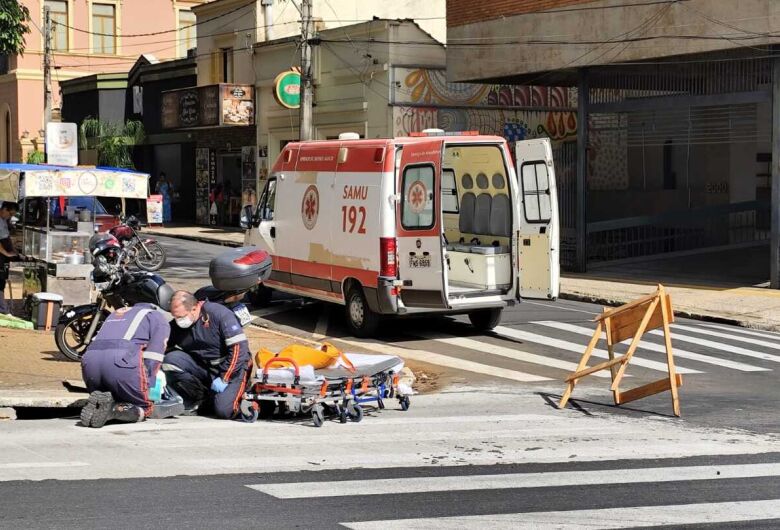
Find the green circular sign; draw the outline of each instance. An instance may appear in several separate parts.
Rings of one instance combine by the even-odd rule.
[[[301,100],[300,92],[301,78],[300,73],[294,70],[290,70],[281,73],[275,78],[274,87],[274,95],[277,102],[282,106],[288,108],[299,108]]]

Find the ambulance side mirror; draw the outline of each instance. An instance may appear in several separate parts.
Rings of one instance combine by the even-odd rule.
[[[252,205],[246,205],[242,210],[240,218],[240,228],[247,229],[256,226],[259,224],[255,218]]]

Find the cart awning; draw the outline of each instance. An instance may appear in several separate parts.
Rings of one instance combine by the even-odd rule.
[[[0,164],[0,200],[10,200],[17,201],[22,197],[93,196],[123,198],[147,199],[149,174],[119,168],[99,167],[92,168],[26,164]]]

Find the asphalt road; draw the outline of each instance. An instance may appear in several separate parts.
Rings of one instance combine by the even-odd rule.
[[[590,527],[780,528],[780,424],[773,406],[778,398],[775,370],[780,359],[780,335],[682,319],[675,324],[672,338],[684,384],[680,390],[683,418],[673,418],[668,393],[621,407],[612,406],[608,378],[591,378],[576,387],[571,406],[559,411],[555,406],[567,376],[585,347],[599,306],[567,301],[547,302],[527,301],[507,310],[501,326],[491,333],[477,334],[463,317],[387,320],[376,340],[362,340],[348,335],[340,307],[282,296],[269,307],[255,311],[260,324],[304,339],[331,339],[348,351],[384,352],[402,355],[443,382],[434,393],[413,397],[410,411],[369,409],[362,422],[343,425],[332,419],[318,430],[304,417],[246,424],[198,418],[154,419],[138,425],[112,425],[96,430],[80,427],[75,418],[0,423],[0,528],[230,528],[234,527],[323,528],[568,528]],[[162,274],[177,287],[194,288],[207,283],[207,262],[223,248],[162,238],[170,259]],[[626,388],[663,377],[662,336],[648,335],[632,363]]]
[[[663,525],[667,528],[777,528],[780,523],[780,477],[702,479],[610,484],[608,480],[594,484],[582,484],[582,478],[610,473],[621,478],[648,473],[668,480],[667,472],[647,471],[649,466],[686,474],[686,470],[746,470],[762,465],[777,465],[779,454],[757,456],[711,457],[672,460],[574,463],[387,469],[334,471],[86,481],[13,482],[0,484],[0,506],[3,512],[0,528],[29,528],[391,528],[528,528],[641,527]],[[514,486],[480,489],[474,482],[492,479]],[[540,477],[558,477],[560,485],[535,486]],[[709,524],[691,524],[698,520]]]
[[[466,316],[405,319],[397,318],[384,320],[376,341],[358,339],[349,335],[341,306],[304,300],[281,294],[270,307],[255,311],[259,324],[307,339],[335,341],[347,351],[394,353],[425,364],[453,385],[546,385],[552,382],[563,390],[562,380],[575,368],[595,327],[591,319],[602,310],[600,306],[561,299],[554,302],[528,300],[505,310],[500,327],[487,334],[477,333],[469,324]],[[769,405],[780,398],[776,372],[780,365],[780,334],[679,318],[673,326],[673,344],[678,371],[684,378],[680,391],[682,411],[686,421],[713,426],[723,425],[765,433],[780,432],[780,415]],[[173,285],[196,288],[208,283],[208,260],[225,249],[219,246],[160,237],[168,252],[168,262],[161,272]],[[579,384],[573,395],[573,404],[588,410],[609,410],[619,414],[669,416],[671,409],[668,392],[618,408],[613,405],[606,379],[590,377]],[[663,337],[656,332],[645,337],[629,368],[624,389],[663,378],[665,367]],[[605,359],[603,340],[591,363]],[[619,354],[628,348],[625,343],[615,349]]]

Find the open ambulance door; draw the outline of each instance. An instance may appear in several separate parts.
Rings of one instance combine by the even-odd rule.
[[[515,149],[516,170],[521,201],[516,201],[520,208],[516,212],[518,223],[517,251],[518,267],[518,298],[543,299],[556,299],[559,294],[560,275],[559,254],[559,219],[554,167],[550,140],[546,138],[516,142]]]
[[[442,224],[440,197],[441,163],[443,139],[403,145],[397,176],[397,190],[399,197],[396,204],[396,224],[398,265],[399,277],[402,282],[401,298],[405,306],[412,308],[447,309],[449,305],[447,301],[445,268],[443,263]]]

